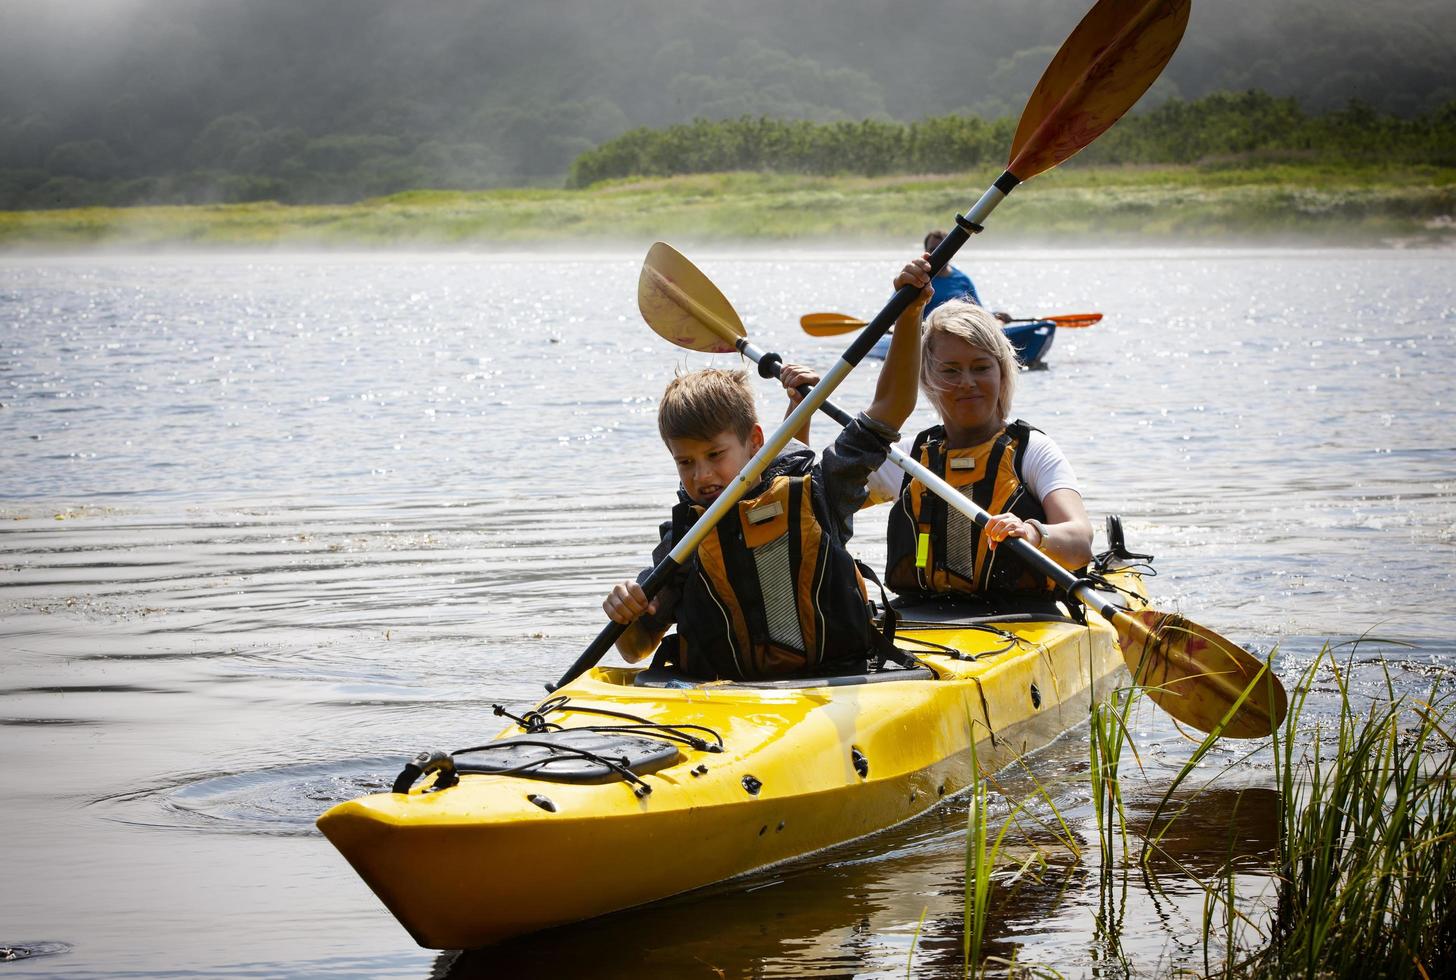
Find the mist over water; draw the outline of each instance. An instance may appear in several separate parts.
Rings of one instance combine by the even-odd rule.
[[[490,953],[440,957],[417,948],[311,826],[328,804],[383,787],[414,751],[470,744],[500,729],[490,705],[531,703],[601,628],[600,596],[643,564],[676,484],[655,430],[655,399],[675,370],[737,361],[673,349],[642,325],[634,301],[640,254],[559,256],[405,255],[5,258],[0,263],[0,756],[10,780],[1,845],[0,941],[54,952],[4,966],[17,975],[454,975],[596,962],[602,975],[684,976],[711,968],[768,975],[902,975],[918,919],[926,915],[915,958],[916,976],[957,975],[965,803],[789,869]],[[1055,437],[1077,468],[1093,520],[1123,514],[1132,549],[1157,555],[1152,597],[1262,653],[1278,645],[1287,680],[1324,645],[1371,633],[1415,646],[1361,645],[1357,662],[1387,656],[1401,691],[1420,691],[1450,663],[1456,510],[1450,375],[1456,363],[1456,263],[1449,252],[1185,251],[993,252],[971,246],[961,262],[990,306],[1019,315],[1103,311],[1102,324],[1058,333],[1046,370],[1022,373],[1014,412]],[[818,309],[873,315],[903,254],[764,251],[691,255],[736,305],[757,345],[823,370],[847,342],[804,337],[797,316]],[[1079,976],[1094,958],[1095,875],[1070,860],[992,916],[999,950]],[[1147,968],[1188,958],[1202,895],[1169,869],[1156,915],[1133,900],[1123,944]],[[1247,820],[1250,855],[1271,847],[1255,794],[1215,796],[1177,853],[1194,869],[1224,859],[1229,823]],[[1034,774],[1075,819],[1090,822],[1084,729],[1038,756]],[[1188,747],[1161,717],[1143,711],[1138,734],[1154,802]],[[859,520],[856,552],[882,565],[884,509]],[[868,404],[876,365],[866,364],[833,397],[848,410]],[[1260,790],[1268,771],[1258,757],[1235,768],[1229,787]],[[781,416],[781,395],[759,381],[764,421]],[[1357,672],[1357,690],[1376,694],[1385,681],[1374,665]],[[833,438],[827,418],[814,427],[816,445]],[[923,405],[906,432],[932,423]]]

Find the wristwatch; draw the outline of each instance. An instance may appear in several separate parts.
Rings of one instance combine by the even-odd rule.
[[[1045,547],[1048,536],[1047,528],[1039,521],[1035,519],[1028,519],[1023,522],[1036,529],[1039,535],[1038,544],[1035,546],[1038,551],[1045,552]]]

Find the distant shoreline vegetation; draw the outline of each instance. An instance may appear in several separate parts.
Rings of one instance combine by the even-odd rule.
[[[392,249],[586,248],[666,239],[684,246],[741,242],[847,246],[918,242],[930,224],[945,224],[996,177],[1000,164],[954,174],[866,177],[738,172],[606,180],[582,189],[419,190],[349,204],[287,205],[271,202],[212,205],[0,211],[0,250],[76,251],[94,249]],[[1206,164],[1195,166],[1125,166],[1056,168],[1007,201],[995,214],[994,247],[1180,244],[1332,246],[1456,245],[1456,166],[1282,164],[1265,166]]]
[[[1004,161],[1018,122],[1009,116],[990,121],[971,116],[949,115],[910,123],[875,121],[825,123],[744,118],[632,130],[580,155],[573,163],[566,185],[585,187],[603,179],[747,170],[832,176],[959,172]],[[1126,117],[1067,165],[1072,166],[1223,163],[1422,164],[1456,167],[1456,100],[1430,114],[1408,118],[1379,113],[1361,102],[1321,115],[1307,115],[1294,100],[1251,91],[1242,93],[1217,93],[1191,102],[1172,100],[1146,112]]]
[[[485,190],[524,183],[520,177],[504,181],[493,171],[490,146],[434,139],[420,142],[375,134],[332,134],[311,138],[296,130],[266,129],[247,115],[215,119],[180,158],[190,164],[169,173],[131,174],[107,141],[90,140],[57,144],[39,167],[0,169],[0,210],[16,211],[188,204],[345,204],[422,188]],[[568,189],[586,188],[603,180],[744,171],[771,174],[879,177],[893,175],[959,173],[1003,164],[1016,120],[947,115],[909,123],[877,120],[825,123],[748,117],[632,130],[578,154],[563,178]],[[1295,100],[1251,91],[1215,94],[1193,101],[1174,100],[1126,118],[1066,167],[1079,169],[1120,164],[1262,167],[1274,164],[1456,167],[1456,101],[1414,118],[1382,113],[1360,103],[1316,116],[1304,112]],[[531,186],[560,186],[560,174],[533,181]]]

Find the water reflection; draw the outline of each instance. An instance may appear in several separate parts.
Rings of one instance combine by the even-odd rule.
[[[531,970],[569,973],[590,961],[594,976],[627,978],[661,974],[719,976],[962,976],[964,955],[964,805],[952,805],[890,835],[840,849],[824,860],[706,890],[663,903],[482,950],[440,955],[433,975],[458,979],[509,975]],[[1134,858],[1111,866],[1107,879],[1099,872],[1095,843],[1081,862],[1041,840],[1011,834],[993,892],[986,954],[1079,976],[1121,953],[1150,967],[1167,964],[1166,936],[1199,932],[1204,892],[1190,885],[1189,874],[1212,878],[1226,862],[1266,872],[1277,850],[1279,794],[1261,787],[1209,789],[1174,802],[1192,804],[1164,828],[1158,854],[1144,870]],[[1110,906],[1122,920],[1121,947],[1083,925]],[[1143,826],[1157,800],[1149,797],[1130,806],[1131,822]],[[1034,852],[1047,858],[1045,865],[1022,871],[1019,866]],[[896,846],[903,837],[931,843],[905,852]],[[1156,933],[1166,937],[1151,957],[1145,941]],[[1089,813],[1068,814],[1086,831]],[[541,882],[542,888],[573,887],[570,882]],[[670,857],[644,853],[643,861]]]

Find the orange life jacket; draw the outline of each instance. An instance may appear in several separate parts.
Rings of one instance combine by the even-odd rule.
[[[992,550],[978,525],[907,473],[888,523],[886,585],[903,596],[920,594],[1049,591],[1055,586],[1004,549]],[[990,514],[1012,513],[1023,519],[1046,520],[1043,508],[1022,482],[1021,467],[1032,427],[1018,419],[982,445],[949,450],[943,425],[930,428],[917,435],[910,455]]]
[[[678,668],[693,676],[744,680],[864,672],[869,654],[878,648],[866,586],[853,557],[825,526],[820,514],[825,505],[812,470],[812,455],[806,452],[777,460],[753,495],[739,502],[703,540],[689,565],[676,610],[680,640]],[[684,498],[673,511],[673,541],[680,540],[704,509]]]

